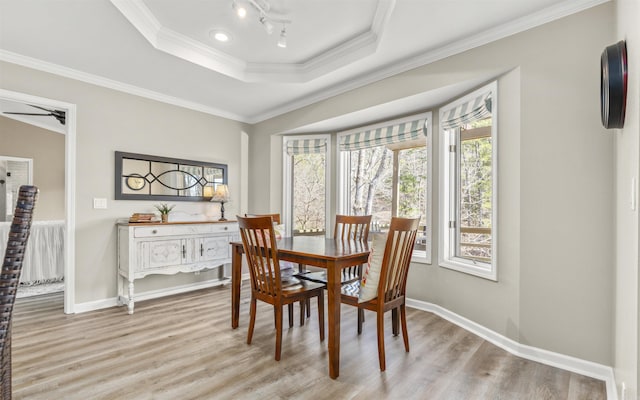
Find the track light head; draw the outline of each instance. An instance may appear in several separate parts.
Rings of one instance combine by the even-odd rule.
[[[277,43],[278,47],[282,48],[286,48],[287,47],[286,30],[286,26],[283,25],[278,42]]]
[[[274,27],[273,23],[270,22],[264,14],[260,16],[259,20],[260,22],[263,26],[265,30],[269,35],[273,33]]]

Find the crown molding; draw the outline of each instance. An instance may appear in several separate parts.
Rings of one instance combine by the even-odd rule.
[[[336,45],[300,63],[264,63],[246,62],[193,39],[162,26],[142,0],[110,0],[114,5],[154,48],[196,64],[244,82],[265,82],[304,83],[324,75],[376,52],[380,38],[393,10],[396,0],[379,0],[369,30]]]
[[[118,81],[87,73],[66,67],[0,49],[0,60],[60,76],[92,84],[114,90],[150,99],[188,109],[205,113],[245,123],[249,123],[245,116],[240,115],[220,109],[189,101],[150,90],[144,89],[137,86],[123,83]]]

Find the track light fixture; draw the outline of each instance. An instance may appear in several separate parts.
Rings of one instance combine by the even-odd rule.
[[[278,47],[287,48],[286,31],[286,25],[292,23],[290,19],[277,18],[269,14],[271,6],[267,0],[248,0],[244,1],[240,0],[233,0],[232,4],[232,8],[238,16],[240,18],[245,18],[248,13],[247,4],[254,8],[258,14],[258,20],[265,30],[267,34],[271,35],[273,33],[275,24],[282,24],[282,29],[277,43]]]

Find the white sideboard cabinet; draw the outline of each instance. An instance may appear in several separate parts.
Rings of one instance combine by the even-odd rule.
[[[118,240],[118,305],[128,305],[128,314],[134,314],[134,281],[152,274],[172,275],[180,272],[187,273],[200,271],[213,268],[220,268],[219,280],[221,284],[228,281],[230,274],[231,250],[229,242],[240,240],[237,221],[209,222],[144,223],[146,224],[121,222],[117,224]]]

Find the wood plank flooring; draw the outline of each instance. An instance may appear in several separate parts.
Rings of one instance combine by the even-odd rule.
[[[77,315],[64,315],[62,294],[19,299],[16,304],[13,327],[13,399],[46,400],[129,399],[333,399],[577,399],[606,399],[604,382],[516,357],[433,314],[409,308],[407,312],[411,351],[406,353],[400,336],[392,337],[390,317],[386,319],[386,373],[379,372],[374,314],[367,314],[363,335],[356,335],[356,315],[354,307],[343,306],[342,317],[340,377],[336,380],[329,379],[326,343],[319,342],[316,308],[304,326],[298,326],[299,308],[296,306],[296,325],[284,331],[281,362],[274,361],[275,344],[272,308],[259,302],[256,325],[252,345],[246,345],[248,318],[248,291],[244,286],[239,328],[233,331],[230,326],[230,287],[218,287],[136,303],[136,313],[129,316],[123,306]]]

